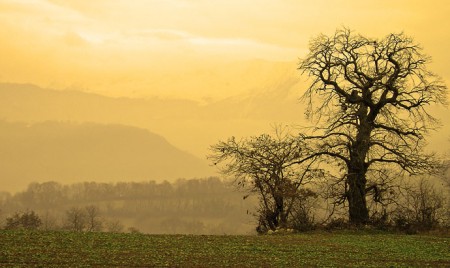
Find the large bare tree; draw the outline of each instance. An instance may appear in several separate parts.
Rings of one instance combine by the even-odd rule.
[[[342,175],[339,182],[343,191],[341,196],[348,208],[350,222],[357,224],[368,223],[369,215],[366,199],[369,195],[377,195],[376,173],[390,166],[398,167],[405,172],[412,174],[432,171],[437,164],[432,155],[424,153],[425,137],[428,132],[438,126],[436,118],[431,115],[428,109],[432,104],[446,104],[447,89],[441,79],[426,68],[431,59],[422,53],[422,49],[414,40],[402,34],[391,34],[382,39],[373,39],[354,33],[347,29],[339,29],[332,36],[320,35],[310,42],[310,53],[299,63],[299,69],[312,80],[302,100],[308,102],[307,117],[313,120],[315,127],[312,132],[302,136],[309,146],[310,156],[300,161],[315,159],[337,165]]]

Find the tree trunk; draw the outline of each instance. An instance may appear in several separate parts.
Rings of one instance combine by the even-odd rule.
[[[367,115],[368,111],[368,107],[362,104],[359,108],[357,113],[359,121],[356,138],[350,152],[350,162],[348,168],[348,175],[347,180],[348,186],[347,197],[349,205],[349,219],[351,223],[358,225],[367,223],[369,219],[369,215],[366,200],[366,175],[367,169],[365,160],[369,149],[369,144],[372,127]]]
[[[366,201],[366,197],[365,186],[366,182],[365,178],[361,176],[357,172],[348,175],[348,190],[347,195],[349,206],[349,219],[352,224],[360,225],[367,223],[369,219],[367,206]]]
[[[277,194],[274,196],[275,204],[275,213],[277,216],[277,227],[285,228],[287,224],[287,215],[285,214],[284,205],[284,198],[281,194]]]

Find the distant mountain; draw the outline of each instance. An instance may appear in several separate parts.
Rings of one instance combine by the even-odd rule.
[[[298,100],[302,88],[299,84],[299,80],[295,68],[295,64],[285,63],[273,66],[262,62],[253,62],[246,65],[235,65],[242,71],[241,75],[222,75],[220,80],[222,84],[202,85],[206,87],[218,87],[227,90],[225,86],[228,76],[232,87],[244,87],[246,93],[241,95],[218,100],[210,100],[202,103],[185,99],[174,99],[150,98],[144,99],[122,98],[114,98],[96,94],[77,91],[45,89],[29,84],[22,84],[0,83],[0,120],[30,122],[56,121],[87,122],[106,124],[119,124],[145,128],[166,138],[171,144],[195,154],[203,159],[208,147],[220,139],[224,139],[230,136],[245,136],[259,134],[270,130],[271,124],[278,123],[288,124],[297,123],[304,120],[303,109]],[[258,87],[258,83],[263,86]]]
[[[51,180],[63,183],[85,181],[108,182],[134,180],[173,180],[179,178],[192,178],[212,175],[214,170],[210,168],[206,162],[171,145],[162,137],[143,129],[120,125],[105,125],[90,123],[77,124],[72,123],[47,122],[28,125],[24,123],[10,123],[0,120],[0,172],[1,190],[11,191],[22,190],[32,181],[47,181]]]
[[[298,81],[294,63],[281,63],[274,65],[265,62],[255,61],[225,68],[235,70],[232,74],[213,71],[201,74],[211,84],[193,83],[192,87],[196,85],[215,90],[230,90],[247,92],[238,96],[217,100],[206,100],[202,103],[186,99],[149,98],[145,99],[127,98],[117,98],[73,90],[59,90],[43,88],[30,84],[0,83],[0,120],[2,120],[0,131],[0,179],[3,189],[12,189],[14,184],[23,189],[29,181],[55,180],[69,183],[82,180],[113,181],[117,178],[124,180],[154,179],[158,181],[179,177],[195,177],[217,172],[203,162],[210,145],[232,136],[257,135],[270,129],[272,123],[283,122],[288,123],[304,117],[298,102]],[[168,146],[163,152],[154,150],[148,141],[157,139]],[[170,81],[176,80],[180,86],[189,80],[172,77]],[[169,148],[171,144],[185,151]],[[157,133],[168,140],[163,142],[163,138],[151,133]],[[217,80],[209,78],[219,76]],[[186,152],[195,154],[196,158]]]
[[[62,90],[46,89],[30,84],[0,83],[0,118],[17,121],[44,121],[48,120],[57,121],[72,121],[81,122],[88,121],[109,123],[107,122],[126,121],[121,123],[144,124],[149,119],[157,118],[162,115],[165,117],[180,113],[167,108],[174,107],[179,107],[180,110],[191,113],[192,109],[196,109],[197,104],[193,101],[181,100],[162,100],[157,98],[149,99],[113,98],[91,93],[87,93],[73,90]]]

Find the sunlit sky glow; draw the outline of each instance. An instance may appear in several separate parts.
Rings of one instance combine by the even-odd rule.
[[[82,1],[76,0],[0,0],[0,82],[32,83],[44,87],[81,89],[114,96],[159,96],[198,99],[206,97],[221,98],[240,93],[238,89],[227,92],[196,86],[183,88],[158,85],[161,78],[168,75],[169,79],[183,78],[186,73],[193,74],[207,70],[221,70],[219,66],[228,62],[255,59],[271,61],[296,61],[307,52],[308,40],[319,33],[332,33],[338,27],[345,26],[370,36],[381,37],[391,32],[403,31],[417,40],[433,58],[433,70],[447,80],[450,74],[447,67],[449,61],[450,33],[444,25],[450,25],[448,1],[387,0],[375,1],[344,0],[340,1],[264,0],[99,0]],[[207,85],[215,82],[205,81]]]

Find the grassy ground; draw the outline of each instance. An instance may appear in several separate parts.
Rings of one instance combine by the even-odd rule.
[[[327,233],[321,232],[302,234],[255,236],[203,236],[94,233],[0,231],[0,267],[231,267],[427,267],[450,267],[450,235],[432,236],[406,235],[380,233],[352,232]]]

